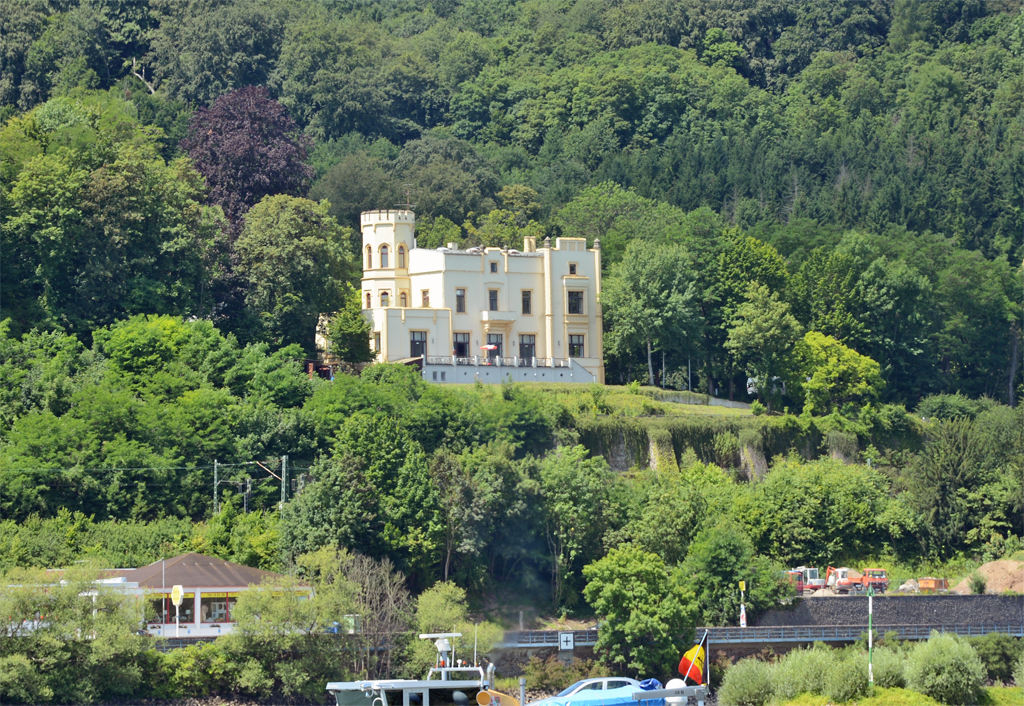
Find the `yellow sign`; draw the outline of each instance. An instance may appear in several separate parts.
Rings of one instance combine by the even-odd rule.
[[[745,591],[746,590],[745,585],[745,581],[740,581],[739,583],[739,587],[741,591]]]
[[[202,598],[234,598],[238,596],[238,592],[210,592],[202,591]]]
[[[171,596],[171,600],[172,604],[176,607],[180,607],[184,596],[183,586],[179,585],[172,586]]]

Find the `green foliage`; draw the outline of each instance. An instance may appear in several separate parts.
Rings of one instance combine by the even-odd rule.
[[[884,386],[877,363],[840,343],[836,340],[815,331],[808,331],[796,348],[792,382],[788,391],[795,396],[801,387],[804,395],[804,409],[812,413],[825,414],[851,403],[858,406],[877,401]]]
[[[1024,655],[1017,662],[1013,670],[1013,676],[1015,684],[1020,688],[1024,688]]]
[[[986,670],[987,678],[996,681],[1007,682],[1013,679],[1013,671],[1016,664],[1024,655],[1024,644],[1021,640],[1002,633],[993,632],[981,637],[969,638],[968,643],[973,647]]]
[[[985,676],[985,668],[974,649],[965,641],[949,634],[933,632],[930,638],[915,645],[909,656],[906,669],[906,680],[908,688],[932,697],[946,704],[972,704],[977,697]]]
[[[974,572],[969,578],[969,586],[972,594],[981,595],[985,593],[987,588],[987,582],[984,576],[977,572]]]
[[[766,406],[758,400],[753,400],[751,403],[751,411],[754,416],[759,416],[766,413],[768,410]]]
[[[535,655],[531,655],[524,669],[524,675],[527,681],[528,688],[557,693],[578,681],[583,679],[602,676],[604,672],[600,665],[590,660],[582,660],[575,658],[568,665],[554,655],[543,661]]]
[[[858,653],[852,654],[844,654],[835,660],[831,668],[825,675],[822,692],[831,701],[835,703],[844,703],[866,694],[868,687],[867,663],[862,654]]]
[[[766,557],[755,555],[753,544],[741,526],[730,519],[720,519],[716,524],[705,526],[694,539],[680,569],[687,586],[695,595],[700,620],[702,625],[730,625],[739,623],[739,580],[745,581],[747,588],[745,599],[748,618],[752,620],[761,612],[777,604],[780,599],[791,595],[792,589],[782,575],[782,567],[773,563]]]
[[[881,688],[903,688],[905,684],[904,655],[896,649],[890,649],[886,647],[878,647],[873,650],[872,659],[874,685]],[[886,645],[890,642],[887,638]]]
[[[792,351],[802,331],[800,325],[790,312],[790,307],[764,285],[751,284],[746,293],[746,300],[737,306],[725,345],[736,357],[741,366],[756,380],[759,398],[767,401],[768,407],[772,409],[772,399],[778,397],[776,379],[786,376],[790,368]]]
[[[677,644],[690,642],[688,632],[696,617],[691,593],[684,589],[679,575],[672,575],[658,555],[628,546],[610,550],[605,557],[585,567],[583,573],[588,582],[582,593],[602,621],[595,652],[601,661],[614,671],[665,676],[670,673],[668,666],[678,654]]]
[[[328,320],[327,335],[330,342],[330,355],[348,363],[370,362],[374,357],[370,347],[371,325],[362,314],[362,304],[359,290],[349,286],[344,297],[344,307]]]
[[[780,700],[792,699],[804,693],[815,694],[821,693],[827,677],[835,666],[835,652],[821,644],[816,644],[812,649],[797,649],[787,653],[775,667],[772,676],[772,689],[776,698]]]
[[[720,702],[725,706],[765,706],[773,698],[773,691],[771,666],[765,662],[755,658],[747,658],[741,660],[725,672],[725,677],[718,694]]]
[[[351,230],[341,226],[329,215],[327,205],[284,195],[266,197],[247,212],[244,227],[235,245],[240,258],[239,271],[249,282],[245,302],[260,319],[274,345],[300,344],[309,352],[315,351],[314,337],[321,313],[339,309],[345,301],[344,282],[352,275]]]
[[[97,571],[81,567],[65,570],[61,582],[55,583],[40,570],[11,570],[3,575],[4,590],[0,592],[0,614],[4,615],[7,637],[0,648],[0,697],[6,701],[43,702],[49,701],[87,703],[150,692],[159,682],[147,680],[144,670],[147,666],[145,638],[135,633],[141,620],[136,602],[124,592],[95,586]],[[94,592],[94,600],[82,600],[82,592]],[[33,624],[32,630],[18,629],[23,624]]]

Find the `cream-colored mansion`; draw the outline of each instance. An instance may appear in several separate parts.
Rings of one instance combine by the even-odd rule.
[[[437,382],[500,382],[509,378],[519,381],[603,382],[600,242],[589,250],[583,238],[558,238],[538,249],[534,238],[526,237],[522,251],[477,247],[459,251],[453,244],[434,250],[416,248],[414,212],[406,210],[365,211],[361,216],[363,273],[362,293],[365,316],[373,323],[372,347],[381,363],[421,357],[424,379]]]

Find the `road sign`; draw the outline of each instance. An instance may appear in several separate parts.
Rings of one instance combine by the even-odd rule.
[[[745,581],[740,581],[739,583],[739,587],[741,591],[745,591]]]
[[[563,651],[568,650],[574,650],[574,633],[570,632],[563,632],[559,634],[559,650]]]
[[[183,601],[184,593],[182,585],[176,585],[172,587],[171,596],[171,600],[172,604],[176,607],[180,607]]]

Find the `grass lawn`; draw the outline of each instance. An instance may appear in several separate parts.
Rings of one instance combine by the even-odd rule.
[[[941,703],[929,697],[910,690],[876,688],[872,696],[848,702],[848,706],[941,706]],[[978,706],[1021,706],[1024,702],[1024,691],[1019,687],[987,687],[984,692]],[[795,699],[784,702],[783,706],[831,706],[827,697],[804,694]]]

